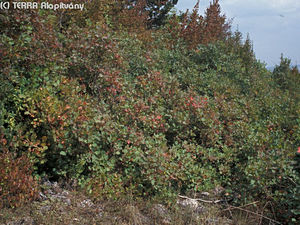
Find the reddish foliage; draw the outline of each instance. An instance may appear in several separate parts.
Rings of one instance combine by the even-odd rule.
[[[38,189],[37,181],[33,178],[32,173],[33,169],[32,164],[26,155],[24,155],[17,157],[14,153],[9,152],[6,140],[2,133],[1,138],[0,148],[2,151],[0,154],[0,181],[1,179],[0,188],[0,208],[9,206],[10,207],[14,207],[19,206],[29,201],[33,200],[37,197]]]
[[[188,45],[189,48],[192,49],[196,48],[200,44],[206,44],[215,42],[219,40],[224,40],[229,34],[230,27],[230,23],[226,21],[226,16],[221,14],[220,6],[218,0],[214,0],[206,11],[205,13],[205,17],[199,15],[199,0],[194,7],[192,12],[190,15],[188,9],[180,22],[176,20],[175,14],[173,18],[170,22],[170,26],[169,31],[173,38],[180,37],[184,39]]]

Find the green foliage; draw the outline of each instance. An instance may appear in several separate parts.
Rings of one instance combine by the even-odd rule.
[[[164,24],[168,14],[173,7],[178,3],[178,0],[163,0],[165,1],[157,0],[146,0],[146,8],[149,12],[149,19],[148,19],[150,22],[152,27],[155,27],[160,26]]]
[[[296,150],[300,145],[299,100],[299,70],[289,67],[290,61],[284,58],[271,75],[261,63],[256,61],[249,37],[244,43],[240,33],[230,34],[226,17],[221,15],[218,1],[213,1],[204,18],[195,11],[180,22],[180,18],[176,16],[160,29],[146,30],[143,22],[132,29],[127,25],[130,19],[139,17],[137,8],[120,11],[120,26],[116,26],[111,17],[93,17],[95,11],[80,16],[75,13],[62,16],[51,11],[17,12],[7,15],[1,36],[0,119],[2,149],[9,143],[7,150],[1,150],[1,176],[12,174],[12,180],[25,178],[22,195],[29,199],[34,195],[25,191],[26,187],[36,186],[30,172],[38,176],[47,176],[53,179],[75,179],[95,197],[109,197],[116,198],[130,193],[136,196],[150,197],[159,196],[169,199],[179,193],[188,193],[192,191],[208,191],[219,185],[225,188],[227,200],[237,204],[245,204],[258,200],[265,204],[272,205],[267,212],[273,211],[282,222],[291,223],[299,218],[299,171]],[[6,186],[10,178],[5,178],[1,188],[7,187],[5,195],[17,196],[14,184]],[[87,7],[96,6],[106,12],[121,9],[112,4],[106,8],[96,0]],[[212,19],[213,15],[219,17],[215,25]],[[188,36],[197,30],[195,37]],[[11,25],[17,28],[11,31]],[[8,205],[18,200],[14,199]],[[205,29],[210,32],[202,33]]]

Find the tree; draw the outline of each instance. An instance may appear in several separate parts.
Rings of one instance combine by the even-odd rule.
[[[156,27],[157,26],[161,26],[164,22],[167,16],[170,11],[178,2],[178,0],[147,0],[147,9],[149,12],[149,20],[152,26]]]
[[[280,65],[275,67],[273,71],[273,78],[274,78],[276,82],[282,90],[287,90],[289,87],[289,79],[291,68],[290,70],[291,60],[287,58],[285,58],[284,59],[283,54],[281,54],[280,63]]]
[[[230,21],[229,24],[226,20],[226,16],[225,15],[221,15],[221,10],[219,2],[219,0],[214,0],[212,1],[214,2],[210,3],[210,7],[206,10],[204,19],[205,25],[205,26],[204,30],[205,34],[203,42],[205,43],[209,43],[214,42],[218,40],[223,40],[227,37],[228,37],[230,29]]]
[[[204,32],[204,23],[203,16],[199,14],[199,3],[200,1],[198,0],[196,4],[193,9],[192,13],[189,14],[188,10],[187,9],[186,13],[181,16],[182,18],[180,36],[187,42],[190,49],[191,49],[195,48],[198,44],[202,43]]]
[[[144,9],[148,14],[148,27],[157,27],[163,25],[167,16],[170,11],[178,2],[178,0],[129,0],[129,2],[130,6],[134,6],[141,2],[145,1],[145,5]]]

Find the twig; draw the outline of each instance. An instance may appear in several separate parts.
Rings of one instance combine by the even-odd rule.
[[[230,216],[231,216],[231,219],[233,219],[233,215],[231,210],[230,209],[230,208],[228,208]],[[230,207],[230,206],[227,200],[226,201],[226,205],[229,207]]]
[[[262,209],[261,213],[262,216],[263,214],[263,213],[265,209],[269,203],[269,201],[267,201],[267,202]],[[263,220],[263,218],[261,215],[260,220],[260,221],[259,225],[261,225]]]
[[[294,183],[297,187],[297,184],[292,178],[288,177],[289,180],[293,182],[291,183]]]
[[[276,216],[274,208],[272,203],[270,203],[272,212],[275,219],[276,219]]]
[[[281,223],[270,218],[265,216],[258,213],[253,212],[249,210],[234,206],[229,206],[229,208],[222,211],[224,211],[232,209],[238,209],[242,211],[246,211],[245,212],[253,214],[261,217],[277,224],[281,224]]]
[[[257,201],[244,205],[243,205],[239,207],[244,207],[252,205],[259,203],[259,201]]]
[[[240,206],[240,208],[248,206],[253,205],[257,203],[259,203],[259,201],[255,201],[255,202],[250,203]],[[230,207],[232,206],[230,205],[229,205],[227,201],[226,202],[229,208]],[[222,210],[225,211],[229,209],[227,209]]]
[[[200,201],[206,203],[214,203],[215,204],[220,202],[223,200],[217,200],[213,201],[209,200],[205,200],[198,198],[195,199],[187,197],[187,196],[178,195],[178,197],[191,200],[196,201]]]

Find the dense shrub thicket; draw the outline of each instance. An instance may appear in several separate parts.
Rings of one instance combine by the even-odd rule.
[[[272,212],[276,219],[291,224],[300,219],[300,190],[299,163],[296,154],[300,141],[300,91],[300,76],[297,68],[291,68],[289,59],[282,57],[281,62],[271,73],[255,58],[249,37],[244,42],[240,33],[230,31],[230,24],[221,13],[218,1],[213,1],[203,17],[197,14],[197,5],[193,12],[180,15],[170,15],[163,26],[150,29],[143,12],[134,7],[122,7],[103,1],[91,1],[84,12],[68,11],[19,10],[1,11],[0,55],[1,59],[0,94],[0,204],[13,206],[33,198],[37,189],[36,180],[46,175],[52,179],[75,179],[95,197],[118,197],[130,192],[135,196],[149,197],[158,196],[168,198],[180,193],[208,190],[220,185],[225,188],[227,199],[235,204],[244,204],[257,200]],[[102,15],[96,14],[97,9]],[[135,26],[129,24],[136,22]]]

